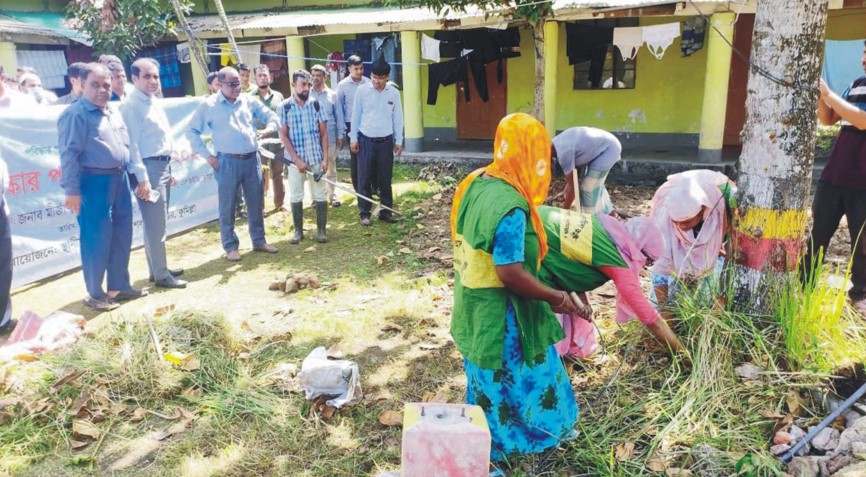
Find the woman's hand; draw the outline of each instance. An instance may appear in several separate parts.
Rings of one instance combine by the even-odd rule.
[[[565,314],[578,313],[578,308],[567,292],[559,290],[557,290],[553,298],[548,302],[555,313]]]

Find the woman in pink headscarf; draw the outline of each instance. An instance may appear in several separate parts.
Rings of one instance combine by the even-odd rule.
[[[585,294],[612,279],[617,289],[616,323],[624,323],[637,317],[659,341],[675,351],[683,349],[681,343],[646,297],[640,285],[640,274],[646,264],[657,259],[665,250],[664,239],[655,224],[647,217],[635,217],[623,223],[607,214],[590,215],[541,205],[538,209],[548,240],[548,254],[544,257],[538,280],[553,288],[578,292],[582,303],[577,314],[560,316],[567,339],[556,346],[560,353],[584,358],[595,351],[594,328],[590,322],[593,315]]]
[[[665,251],[651,268],[655,301],[660,306],[675,290],[680,283],[696,283],[709,284],[704,279],[719,275],[726,252],[724,244],[736,205],[735,199],[736,185],[724,174],[709,170],[694,170],[668,176],[667,182],[660,187],[653,198],[651,217],[664,236],[666,244]]]

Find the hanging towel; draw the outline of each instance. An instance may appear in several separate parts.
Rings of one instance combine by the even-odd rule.
[[[667,48],[673,43],[674,39],[680,36],[680,22],[669,23],[642,27],[642,36],[645,43],[650,52],[658,59],[662,59]]]
[[[440,41],[433,38],[425,34],[421,34],[421,58],[429,60],[438,63],[440,60]]]
[[[228,66],[237,64],[238,62],[234,54],[233,55],[231,44],[227,43],[220,43],[220,66]]]
[[[619,50],[624,61],[631,60],[635,58],[639,49],[643,43],[642,27],[615,27],[613,33],[613,43]]]

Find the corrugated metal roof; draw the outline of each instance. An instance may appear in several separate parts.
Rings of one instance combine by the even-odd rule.
[[[68,39],[90,45],[90,39],[84,34],[70,27],[64,15],[60,13],[38,12],[6,12],[0,13],[0,32],[7,35],[25,35],[38,36],[56,39]]]
[[[385,8],[351,8],[353,9],[300,11],[294,12],[270,12],[227,15],[233,31],[244,33],[240,36],[260,36],[264,33],[271,35],[297,35],[299,30],[306,34],[316,33],[302,30],[320,27],[324,30],[317,33],[334,33],[362,30],[373,32],[379,27],[402,25],[412,25],[418,28],[437,28],[443,21],[454,20],[470,20],[474,23],[503,21],[495,11],[486,16],[484,11],[473,9],[466,12],[450,12],[444,16],[428,8],[389,9]],[[218,33],[224,30],[219,17],[215,15],[187,17],[193,31],[197,33]]]
[[[0,15],[0,33],[10,35],[30,35],[47,37],[51,38],[66,39],[65,35],[52,29],[28,24],[4,15]]]

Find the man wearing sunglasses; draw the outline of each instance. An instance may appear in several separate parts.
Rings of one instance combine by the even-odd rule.
[[[278,129],[278,117],[271,109],[251,95],[241,94],[241,81],[238,71],[232,67],[224,67],[219,72],[220,91],[204,100],[193,115],[187,135],[194,151],[201,157],[205,158],[214,170],[218,188],[220,234],[227,260],[234,262],[241,260],[238,250],[239,241],[234,229],[234,207],[240,187],[248,207],[249,230],[254,250],[267,253],[276,253],[277,249],[266,242],[264,229],[263,206],[262,170],[258,155],[258,136],[272,133]],[[202,139],[202,134],[209,129],[212,135],[212,152]],[[257,135],[256,121],[267,125]]]

